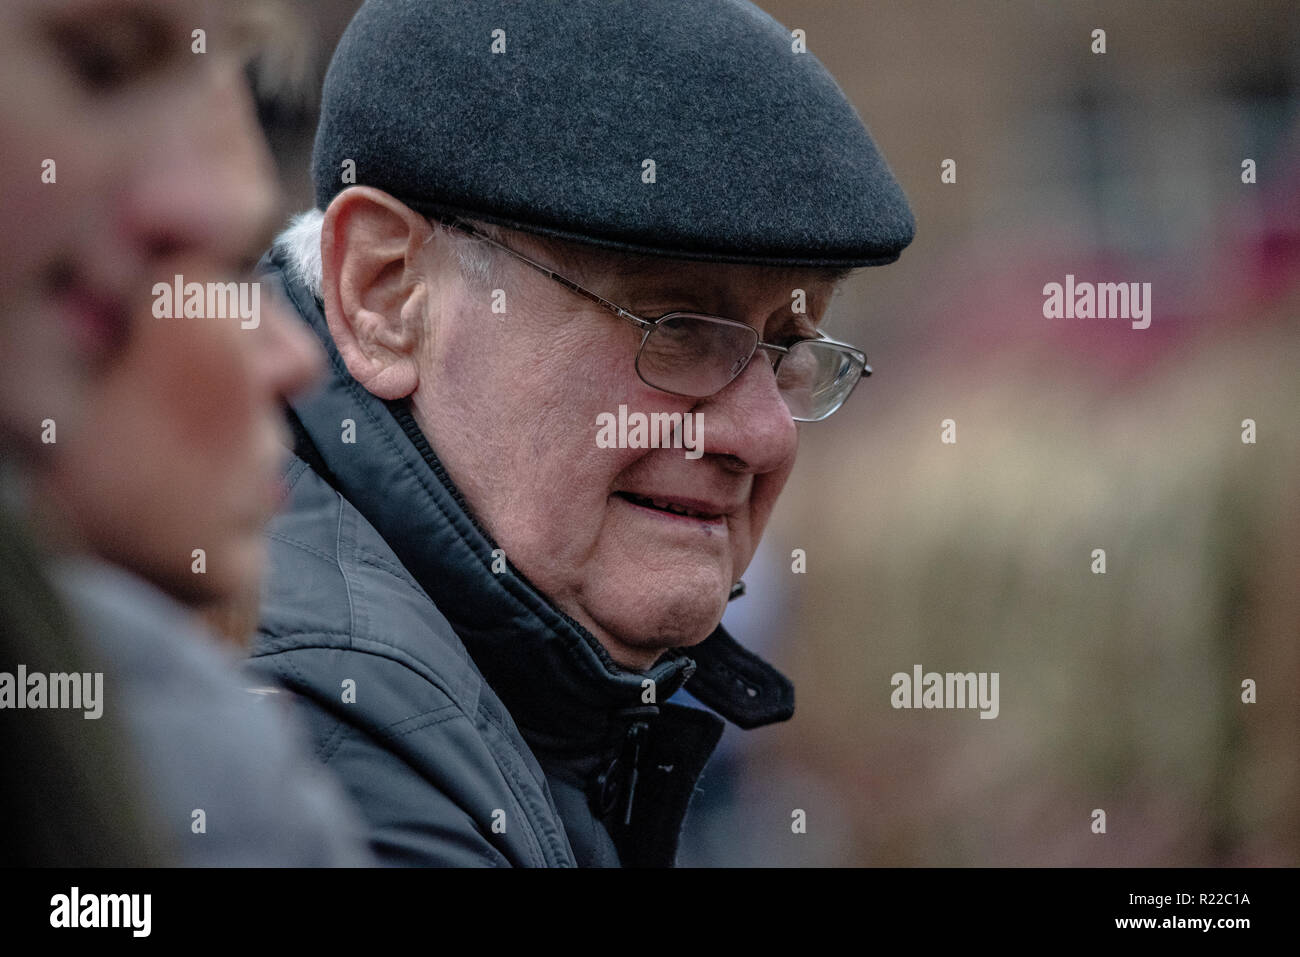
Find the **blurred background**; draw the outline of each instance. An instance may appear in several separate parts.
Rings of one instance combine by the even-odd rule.
[[[761,0],[759,5],[789,28],[800,28],[871,129],[914,205],[918,237],[895,266],[858,271],[832,306],[827,331],[863,347],[876,371],[835,418],[802,428],[800,460],[725,625],[790,676],[798,689],[793,721],[747,733],[729,726],[687,818],[683,865],[1300,865],[1300,82],[1300,7],[1293,0],[1032,2]],[[308,169],[320,77],[357,0],[299,0],[276,57],[257,72],[262,116],[282,173],[286,217],[313,204]],[[1000,715],[986,721],[974,710],[893,710],[890,677],[920,664],[925,671],[1000,673]],[[1078,281],[1152,283],[1151,328],[1111,319],[1044,319],[1044,284]],[[955,420],[957,442],[941,443],[941,420]],[[1242,703],[1242,680],[1256,681],[1258,702]],[[1106,574],[1092,573],[1094,548],[1106,549]],[[1106,54],[1092,53],[1092,30],[1105,29]],[[943,160],[956,161],[956,183],[940,182]],[[807,833],[792,833],[793,810],[806,811]],[[1255,160],[1257,183],[1242,183],[1243,160]],[[792,550],[806,551],[806,573],[792,572]],[[1255,420],[1256,443],[1242,443],[1242,421]],[[1093,809],[1106,811],[1106,833],[1093,833]]]

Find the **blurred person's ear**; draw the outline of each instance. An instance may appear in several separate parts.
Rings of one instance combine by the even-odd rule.
[[[429,261],[428,246],[434,231],[424,218],[387,193],[368,187],[353,187],[340,193],[326,210],[322,228],[323,301],[332,338],[352,376],[371,393],[385,400],[405,398],[419,386],[419,360],[426,337],[425,310],[431,289],[423,271]]]

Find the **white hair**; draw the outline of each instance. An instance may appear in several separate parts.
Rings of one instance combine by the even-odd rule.
[[[324,213],[316,208],[294,215],[286,229],[275,238],[273,248],[286,263],[286,269],[291,279],[305,286],[318,300],[322,299],[323,275],[321,244],[321,235]]]
[[[273,247],[285,262],[287,271],[291,279],[305,286],[320,301],[323,297],[323,272],[321,242],[324,213],[317,209],[311,209],[293,216],[288,225],[274,240]],[[493,273],[493,249],[489,245],[432,220],[431,225],[442,232],[453,244],[462,274],[468,283],[476,289],[490,286]],[[475,228],[495,239],[500,239],[500,227],[468,220]]]

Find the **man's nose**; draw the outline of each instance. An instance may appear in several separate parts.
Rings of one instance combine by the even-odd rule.
[[[772,364],[763,350],[758,350],[738,377],[713,396],[703,400],[692,410],[703,415],[703,446],[705,454],[729,457],[735,470],[761,474],[789,467],[797,450],[797,430],[788,408],[780,394]]]
[[[164,109],[156,111],[157,135],[148,138],[147,154],[134,157],[119,208],[120,240],[147,263],[176,256],[200,256],[211,262],[242,263],[263,235],[278,205],[273,163],[255,116],[251,95],[235,63],[215,60]]]

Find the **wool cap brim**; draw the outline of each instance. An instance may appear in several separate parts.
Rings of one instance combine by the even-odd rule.
[[[914,222],[906,198],[862,121],[827,70],[769,15],[740,0],[367,0],[338,44],[326,77],[313,160],[316,201],[322,210],[351,181],[385,190],[424,214],[454,213],[529,232],[626,252],[708,261],[820,267],[856,267],[892,263],[914,235]]]

